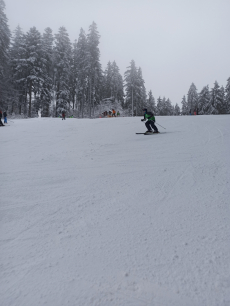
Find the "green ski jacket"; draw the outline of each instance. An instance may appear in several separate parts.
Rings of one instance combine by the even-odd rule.
[[[147,111],[144,115],[144,119],[147,120],[151,120],[155,122],[155,118],[153,114],[154,113],[148,112]]]

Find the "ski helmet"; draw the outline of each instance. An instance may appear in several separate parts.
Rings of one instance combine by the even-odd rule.
[[[147,112],[147,109],[145,108],[141,109],[146,112]]]

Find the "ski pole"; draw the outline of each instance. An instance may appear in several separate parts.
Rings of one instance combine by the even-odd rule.
[[[167,128],[165,128],[159,124],[155,122],[155,123],[165,129]]]

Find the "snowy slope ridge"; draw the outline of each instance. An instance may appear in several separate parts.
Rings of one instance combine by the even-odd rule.
[[[146,130],[140,118],[74,119],[63,120],[46,118],[16,120],[0,130],[1,147],[0,158],[1,162],[0,249],[0,306],[19,306],[108,305],[205,306],[230,305],[230,211],[229,207],[230,157],[230,116],[157,117],[158,123],[167,128],[165,134],[147,136],[134,134]]]

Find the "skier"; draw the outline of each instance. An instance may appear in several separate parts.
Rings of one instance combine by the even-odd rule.
[[[2,118],[2,111],[0,109],[0,126],[4,126],[4,125],[1,120]]]
[[[65,120],[65,113],[66,112],[62,111],[62,120]]]
[[[7,123],[7,114],[5,110],[3,113],[4,121],[4,123]]]
[[[155,124],[155,118],[152,112],[148,112],[146,108],[143,109],[144,115],[144,119],[141,119],[141,121],[146,121],[147,119],[147,122],[145,124],[148,130],[147,129],[146,133],[159,133],[159,132]],[[151,130],[154,129],[154,132]]]
[[[116,117],[116,112],[113,108],[112,111],[112,117]]]

